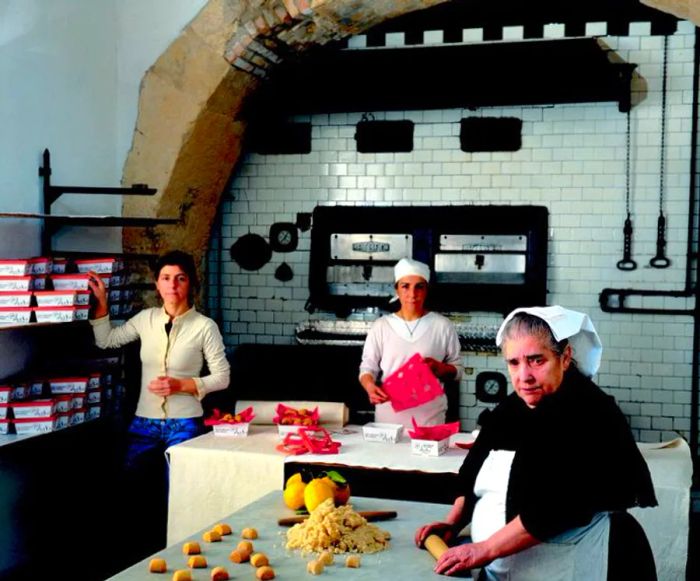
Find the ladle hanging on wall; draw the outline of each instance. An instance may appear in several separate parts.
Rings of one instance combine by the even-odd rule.
[[[665,236],[666,226],[666,221],[663,211],[664,183],[665,157],[665,129],[666,107],[667,77],[668,43],[668,36],[664,35],[664,42],[662,85],[661,124],[660,159],[659,213],[657,223],[657,231],[656,254],[649,262],[649,266],[656,268],[666,268],[670,266],[671,262],[665,255],[666,240]]]
[[[625,197],[626,215],[623,231],[624,240],[623,253],[623,258],[617,262],[617,268],[621,270],[629,271],[637,269],[637,263],[631,258],[631,251],[633,230],[630,207],[630,177],[631,125],[631,114],[629,110],[627,113],[626,140],[626,193]]]

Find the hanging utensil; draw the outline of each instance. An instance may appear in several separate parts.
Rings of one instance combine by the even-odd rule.
[[[631,147],[630,143],[631,133],[631,114],[629,110],[627,114],[626,139],[626,194],[625,198],[626,212],[626,219],[624,223],[623,232],[624,239],[623,248],[623,258],[617,262],[617,268],[621,270],[629,271],[637,269],[637,263],[631,258],[631,252],[633,229],[631,217],[630,206],[630,155]]]
[[[649,262],[649,266],[656,268],[666,268],[670,266],[671,262],[665,255],[666,240],[665,236],[666,222],[663,212],[664,181],[665,159],[665,129],[666,107],[667,77],[668,38],[665,34],[664,39],[663,71],[662,80],[661,128],[660,161],[659,213],[657,224],[657,231],[656,254]]]

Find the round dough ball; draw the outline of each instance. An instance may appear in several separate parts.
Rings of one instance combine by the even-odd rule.
[[[324,551],[319,555],[318,560],[320,562],[325,566],[326,566],[330,565],[334,563],[334,559],[333,554],[329,551]]]
[[[203,534],[203,540],[206,542],[220,542],[222,539],[221,534],[215,530],[211,530],[206,532]]]
[[[159,558],[152,558],[149,563],[149,572],[154,573],[165,573],[167,570],[167,564],[165,559]]]
[[[189,557],[188,562],[188,566],[191,568],[207,568],[207,562],[205,557],[201,555],[194,555]]]
[[[230,579],[228,572],[225,568],[221,566],[216,566],[218,567],[213,568],[210,576],[212,581],[226,581]]]
[[[244,528],[241,534],[242,538],[246,539],[250,539],[253,540],[258,538],[258,533],[256,529],[254,528]]]
[[[359,555],[350,555],[346,558],[345,565],[346,567],[351,568],[359,568],[361,563],[361,561]]]
[[[267,556],[263,553],[254,553],[250,558],[250,562],[252,566],[256,567],[260,567],[264,566],[269,565],[269,560]]]
[[[220,523],[216,525],[215,526],[213,530],[214,530],[223,536],[232,534],[232,528],[226,523]]]
[[[192,581],[192,576],[190,571],[188,570],[176,570],[173,576],[173,581]]]
[[[200,554],[201,550],[200,546],[198,542],[186,542],[183,546],[183,553],[186,555],[191,555]]]
[[[229,558],[233,563],[239,564],[248,561],[250,556],[248,552],[243,552],[238,549],[235,549],[230,553]]]
[[[307,572],[313,575],[319,575],[323,572],[324,568],[324,564],[319,560],[313,560],[307,563]]]
[[[275,574],[273,568],[268,566],[261,566],[256,571],[256,577],[261,581],[267,581],[275,578]]]
[[[241,553],[245,553],[249,556],[253,551],[253,544],[249,541],[245,540],[247,541],[242,541],[238,543],[237,548]]]

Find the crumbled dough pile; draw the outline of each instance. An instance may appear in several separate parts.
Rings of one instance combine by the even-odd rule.
[[[350,505],[334,507],[332,499],[327,499],[313,511],[308,519],[301,523],[294,525],[287,533],[287,541],[286,548],[291,549],[301,549],[302,554],[327,550],[336,553],[352,552],[357,553],[373,553],[386,549],[389,544],[390,534],[376,526],[367,523],[366,519],[354,511]]]

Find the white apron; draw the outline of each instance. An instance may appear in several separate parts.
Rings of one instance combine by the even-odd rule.
[[[597,513],[588,525],[569,530],[545,542],[510,556],[495,560],[484,568],[479,579],[493,581],[606,581],[610,522],[609,513]],[[475,481],[474,492],[478,498],[473,514],[471,528],[473,542],[482,541],[505,525],[506,511],[506,495],[510,470],[515,452],[499,450],[491,452],[485,461]]]

